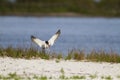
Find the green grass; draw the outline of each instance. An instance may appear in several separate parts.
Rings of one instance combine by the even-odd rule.
[[[63,74],[65,73],[63,68],[62,67],[60,71],[62,75]]]
[[[19,76],[15,73],[9,73],[8,76],[4,76],[0,75],[0,79],[7,80],[12,80],[10,79],[18,80],[23,79],[23,78]]]
[[[65,73],[63,68],[60,69],[61,74],[59,78],[61,79],[65,79]]]
[[[86,79],[86,77],[84,76],[80,76],[76,75],[71,77],[69,78],[74,80],[75,79]]]
[[[108,53],[102,50],[98,52],[94,50],[89,53],[91,54],[87,54],[86,59],[91,61],[104,62],[115,62],[120,63],[120,55],[118,53],[112,52],[112,51]]]
[[[47,80],[47,76],[42,76],[38,79],[43,80]]]
[[[68,54],[65,58],[65,60],[71,60],[69,59],[79,60],[83,60],[85,58],[85,54],[83,50],[79,50],[73,49],[75,50],[70,50],[72,51],[68,52]]]
[[[60,77],[58,78],[62,79],[66,79],[65,75],[60,75]]]
[[[109,80],[113,80],[114,79],[110,76],[101,76],[101,79]],[[117,78],[118,78],[118,77],[117,76]]]
[[[112,77],[110,76],[106,76],[105,79],[108,80],[112,80]]]
[[[96,74],[88,76],[92,79],[98,78],[97,77],[97,75]]]
[[[87,53],[85,51],[81,50],[77,50],[75,49],[68,52],[66,56],[62,56],[64,55],[61,53],[54,53],[56,52],[52,53],[45,53],[41,51],[40,51],[37,49],[32,47],[28,48],[23,48],[25,49],[18,47],[19,48],[14,48],[11,46],[10,46],[6,48],[0,47],[0,55],[1,57],[5,57],[20,58],[29,59],[36,58],[40,58],[49,60],[50,59],[56,59],[56,63],[58,63],[60,59],[70,60],[73,59],[78,61],[85,60],[91,61],[102,62],[109,62],[120,63],[120,54],[116,53],[112,51],[108,52],[106,52],[103,50],[98,51],[92,50],[91,52]]]
[[[56,59],[55,62],[58,63],[61,61],[58,59]]]
[[[61,80],[65,79],[63,80],[86,80],[90,78],[90,80],[93,80],[98,78],[97,75],[83,76],[85,75],[75,75],[68,77],[63,74],[58,77],[60,78],[51,77],[53,76],[49,77],[48,77],[44,75],[38,75],[40,76],[36,75],[33,75],[33,77],[24,77],[20,76],[15,73],[10,73],[6,76],[0,75],[0,80],[24,80],[22,79],[29,80],[55,80],[53,79],[57,80],[56,79]],[[100,76],[102,77],[98,79],[102,80],[112,80],[114,79],[110,76]],[[120,79],[119,77],[115,77],[118,79]],[[61,70],[60,69],[60,71],[61,71]]]
[[[6,57],[19,58],[23,58],[27,59],[36,58],[49,59],[50,57],[50,55],[46,53],[41,52],[43,51],[38,51],[38,50],[31,47],[32,48],[21,49],[23,48],[14,48],[11,46],[10,46],[6,48],[0,48],[0,55],[1,57],[5,57],[8,56]]]
[[[119,75],[116,77],[120,79],[120,75]]]

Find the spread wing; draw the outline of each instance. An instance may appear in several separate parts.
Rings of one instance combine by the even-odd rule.
[[[49,41],[49,45],[51,45],[52,46],[58,37],[59,37],[61,32],[60,29],[49,39],[48,43]]]
[[[41,47],[42,47],[42,46],[44,43],[45,42],[33,36],[31,36],[31,40],[35,43]]]

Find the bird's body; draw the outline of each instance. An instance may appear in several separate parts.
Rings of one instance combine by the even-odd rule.
[[[61,32],[59,29],[48,41],[44,41],[39,39],[32,35],[31,38],[31,40],[35,43],[40,47],[42,47],[42,49],[46,49],[53,45],[56,40],[59,36]]]

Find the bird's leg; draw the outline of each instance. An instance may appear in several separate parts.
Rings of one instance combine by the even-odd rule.
[[[42,53],[46,53],[45,50],[45,48],[42,48]]]

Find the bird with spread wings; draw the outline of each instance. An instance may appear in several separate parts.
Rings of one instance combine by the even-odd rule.
[[[53,45],[60,35],[61,34],[61,30],[59,29],[50,39],[46,41],[40,40],[40,39],[35,37],[35,36],[32,35],[31,38],[32,42],[36,43],[39,47],[41,47],[43,51],[51,46],[53,46]]]

